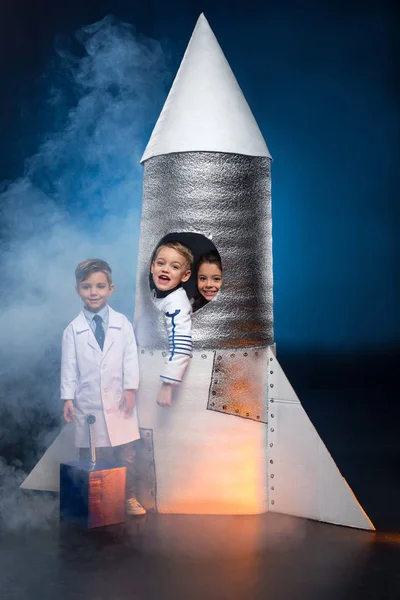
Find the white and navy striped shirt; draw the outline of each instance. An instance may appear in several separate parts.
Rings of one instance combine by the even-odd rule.
[[[155,302],[158,309],[163,312],[168,332],[169,346],[169,354],[160,377],[167,383],[178,384],[181,382],[184,372],[191,357],[192,347],[191,324],[191,315],[192,309],[186,293],[183,288],[178,288],[163,298],[159,298],[155,297]]]

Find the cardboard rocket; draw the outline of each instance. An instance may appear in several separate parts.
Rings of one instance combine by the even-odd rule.
[[[157,483],[157,504],[161,512],[241,514],[261,513],[270,510],[356,527],[371,528],[371,524],[338,470],[308,418],[275,357],[273,342],[272,263],[270,154],[250,109],[203,14],[199,19],[175,80],[142,159],[144,166],[143,200],[135,318],[141,370],[139,409],[141,425],[153,430]],[[212,240],[222,259],[224,283],[217,297],[194,315],[192,323],[193,355],[171,411],[160,409],[154,402],[159,384],[158,377],[168,345],[162,318],[151,302],[148,283],[149,258],[164,236],[173,232],[197,232]]]
[[[276,358],[273,333],[271,184],[271,157],[260,130],[223,53],[205,18],[201,14],[172,87],[143,156],[144,182],[136,299],[135,326],[140,362],[140,387],[138,397],[139,426],[152,438],[153,493],[158,511],[166,513],[228,514],[256,514],[273,511],[364,529],[374,529],[372,524],[345,481],[309,419]],[[216,298],[194,314],[192,324],[193,354],[181,384],[175,390],[173,407],[169,410],[156,405],[156,398],[161,382],[159,376],[168,351],[168,341],[163,316],[153,304],[149,281],[150,261],[155,249],[166,236],[184,240],[196,235],[214,245],[221,257],[223,268],[223,286]],[[36,479],[43,475],[40,462],[22,486],[32,488]],[[49,462],[52,446],[42,460]]]

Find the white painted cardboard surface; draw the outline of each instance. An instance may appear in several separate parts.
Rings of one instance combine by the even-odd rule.
[[[24,489],[29,489],[43,491],[59,492],[60,476],[60,463],[76,461],[79,457],[78,449],[75,447],[74,430],[73,425],[66,425],[54,441],[28,476],[23,482],[20,487]]]
[[[141,384],[138,401],[139,424],[141,428],[151,428],[153,433],[157,480],[157,504],[159,512],[189,514],[255,514],[267,511],[266,482],[266,428],[260,423],[207,409],[214,355],[212,351],[195,352],[171,409],[158,407],[156,403],[157,392],[161,385],[159,375],[164,360],[161,351],[139,355]]]
[[[268,467],[269,510],[362,529],[374,529],[373,525],[354,495],[319,436],[287,379],[277,359],[270,349],[267,388],[269,421],[268,426]]]

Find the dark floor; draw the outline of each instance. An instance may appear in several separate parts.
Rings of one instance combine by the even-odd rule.
[[[274,514],[240,517],[223,517],[152,515],[128,521],[123,525],[88,531],[58,523],[57,499],[49,495],[24,495],[18,490],[21,474],[3,465],[0,492],[0,525],[4,531],[0,536],[0,600],[227,600],[400,600],[400,465],[397,403],[387,392],[362,390],[332,391],[314,390],[299,394],[310,417],[344,475],[377,528],[377,534]]]
[[[5,599],[148,600],[340,600],[393,599],[400,598],[400,535],[364,532],[280,515],[268,514],[261,516],[229,517],[154,515],[131,520],[122,525],[87,531],[53,521],[45,530],[6,533],[0,539],[0,599]]]

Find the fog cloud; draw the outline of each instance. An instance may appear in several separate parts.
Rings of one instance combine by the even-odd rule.
[[[57,39],[56,56],[48,76],[49,84],[46,102],[53,132],[46,134],[35,155],[26,160],[25,173],[17,180],[3,185],[0,194],[0,274],[1,278],[0,311],[1,352],[0,369],[0,452],[9,462],[14,456],[26,460],[30,469],[49,442],[48,432],[57,427],[60,411],[58,387],[61,332],[80,310],[80,300],[74,291],[74,268],[84,258],[95,257],[107,260],[112,267],[116,289],[111,304],[130,318],[133,314],[135,275],[141,204],[142,168],[139,163],[149,133],[162,103],[167,73],[162,48],[158,42],[137,35],[133,27],[108,16],[100,21],[80,30],[74,40]],[[7,470],[3,459],[2,473],[3,479]]]

